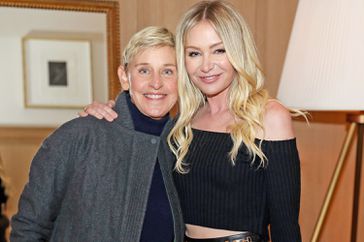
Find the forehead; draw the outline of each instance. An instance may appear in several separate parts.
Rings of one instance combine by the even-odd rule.
[[[154,65],[160,64],[158,65],[176,65],[176,61],[175,50],[173,47],[167,46],[157,46],[155,47],[149,47],[141,49],[135,56],[131,62],[135,65],[137,65],[142,63]]]
[[[206,20],[202,20],[194,26],[188,31],[187,30],[185,41],[187,46],[188,45],[197,45],[210,43],[214,42],[215,43],[221,42],[221,39],[216,31],[214,27],[210,22]]]

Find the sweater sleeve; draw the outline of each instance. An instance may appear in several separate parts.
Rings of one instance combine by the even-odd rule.
[[[300,162],[295,139],[290,140],[274,141],[264,141],[262,147],[268,160],[266,171],[266,179],[269,216],[271,239],[272,242],[301,242],[301,236],[298,218],[299,220],[300,200]]]
[[[69,130],[58,130],[44,141],[32,161],[29,176],[29,181],[25,186],[20,198],[18,208],[18,212],[12,218],[11,224],[12,228],[10,237],[12,242],[23,241],[48,241],[51,235],[54,223],[58,214],[67,184],[68,177],[71,171],[71,166],[68,162],[71,156],[74,143],[72,140]]]

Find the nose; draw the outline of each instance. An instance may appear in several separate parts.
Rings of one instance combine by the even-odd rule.
[[[205,57],[204,55],[201,66],[201,71],[206,73],[210,71],[214,67],[214,63],[209,55],[206,55]]]
[[[157,72],[158,73],[154,73],[150,82],[151,87],[155,89],[156,90],[160,89],[163,85],[163,81],[159,73]]]

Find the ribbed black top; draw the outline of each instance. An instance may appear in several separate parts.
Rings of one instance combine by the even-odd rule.
[[[240,231],[250,231],[260,234],[268,241],[268,224],[271,226],[271,238],[273,242],[292,242],[301,241],[300,229],[298,222],[300,199],[300,164],[295,139],[276,141],[262,141],[262,149],[268,159],[268,164],[266,168],[258,168],[251,164],[251,159],[245,146],[240,149],[235,166],[231,163],[228,153],[231,149],[233,144],[230,134],[204,131],[193,129],[193,140],[188,154],[185,161],[189,164],[189,172],[183,176],[175,171],[174,176],[177,189],[180,197],[185,223],[215,228]]]

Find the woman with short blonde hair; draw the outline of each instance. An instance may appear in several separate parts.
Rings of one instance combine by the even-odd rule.
[[[58,242],[69,241],[140,242],[184,242],[184,225],[178,199],[171,172],[173,166],[160,150],[163,144],[160,137],[166,125],[170,121],[169,112],[177,100],[177,72],[173,34],[165,28],[151,25],[133,35],[123,54],[123,62],[118,71],[119,80],[124,91],[116,98],[115,110],[123,115],[111,124],[93,117],[73,119],[60,127],[43,142],[31,164],[29,179],[19,200],[19,210],[12,218],[11,241],[45,241]]]

